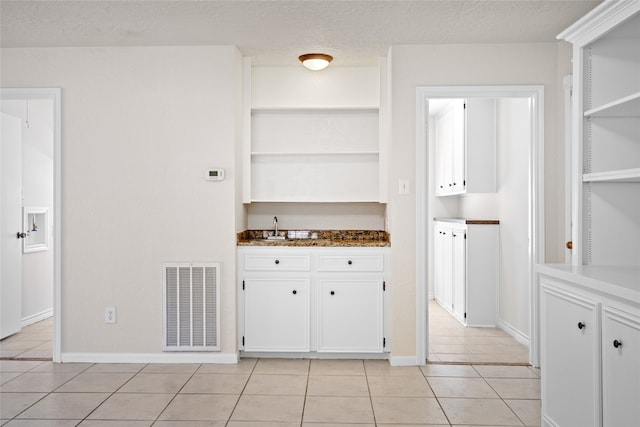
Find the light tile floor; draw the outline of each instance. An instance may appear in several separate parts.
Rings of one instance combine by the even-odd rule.
[[[12,426],[162,426],[169,427],[192,426],[267,427],[390,426],[449,426],[465,425],[540,426],[540,379],[537,371],[527,366],[508,366],[429,364],[423,367],[391,367],[385,360],[316,360],[244,359],[236,365],[186,364],[94,364],[78,363],[54,364],[50,362],[7,360],[0,361],[0,425]]]
[[[431,362],[450,363],[493,364],[514,364],[528,365],[529,359],[528,348],[517,341],[503,330],[498,328],[465,327],[439,304],[431,299],[429,303],[429,351],[427,359]]]
[[[52,357],[53,321],[53,317],[46,319],[28,326],[24,328],[18,333],[0,340],[0,358],[50,360]]]

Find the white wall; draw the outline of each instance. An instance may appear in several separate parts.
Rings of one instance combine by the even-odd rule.
[[[63,358],[88,353],[158,353],[162,351],[162,262],[217,261],[222,263],[221,301],[222,353],[235,353],[235,247],[236,215],[242,220],[236,201],[236,147],[238,141],[240,58],[235,47],[135,47],[2,49],[1,82],[2,87],[62,87],[62,348]],[[228,169],[227,180],[220,182],[205,182],[203,173],[211,165]],[[115,325],[104,324],[104,308],[108,306],[116,306],[118,320]]]
[[[22,299],[21,316],[24,326],[50,315],[53,307],[53,237],[52,229],[53,215],[53,100],[33,99],[29,100],[23,99],[3,100],[0,108],[3,112],[20,118],[22,125],[22,167],[23,207],[49,208],[49,226],[45,229],[49,234],[49,250],[22,254]],[[29,125],[25,124],[28,116]]]
[[[530,44],[414,45],[395,46],[391,49],[390,58],[392,72],[392,147],[390,151],[388,220],[392,241],[392,307],[391,332],[392,354],[397,357],[416,355],[416,263],[426,261],[416,259],[416,195],[404,196],[398,195],[396,191],[398,179],[409,179],[411,188],[415,188],[416,166],[416,87],[435,85],[544,85],[545,165],[545,219],[552,219],[559,215],[557,183],[562,181],[562,165],[556,164],[555,158],[558,144],[562,142],[562,131],[558,123],[560,114],[558,97],[562,97],[562,83],[558,71],[558,63],[564,68],[571,58],[564,49],[561,53],[557,43]],[[549,220],[545,231],[546,247],[559,247],[557,227],[561,225]],[[547,261],[554,261],[555,253],[547,250]]]
[[[459,216],[474,219],[498,219],[500,223],[500,274],[499,297],[499,320],[517,331],[525,337],[529,337],[529,311],[530,305],[528,259],[528,218],[529,197],[528,193],[529,153],[531,138],[531,116],[528,99],[511,98],[497,100],[497,191],[493,194],[471,194],[460,197]]]

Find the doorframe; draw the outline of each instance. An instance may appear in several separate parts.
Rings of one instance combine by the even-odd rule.
[[[53,280],[53,326],[54,332],[52,354],[52,360],[57,363],[61,362],[61,344],[62,340],[61,323],[61,317],[62,257],[61,233],[62,229],[62,199],[61,195],[62,189],[61,156],[61,88],[0,88],[0,99],[49,99],[53,100],[53,197],[53,249],[54,253]]]
[[[417,86],[416,91],[416,255],[416,298],[417,309],[416,332],[416,361],[418,365],[424,365],[428,354],[428,287],[429,281],[427,263],[419,260],[427,260],[429,255],[429,243],[433,241],[433,237],[429,219],[433,216],[431,206],[428,201],[429,181],[428,165],[429,165],[428,99],[439,98],[487,97],[494,98],[528,98],[530,103],[532,135],[529,147],[528,192],[529,197],[528,216],[528,289],[530,298],[529,311],[529,361],[534,366],[539,366],[539,323],[538,312],[539,300],[535,285],[535,265],[545,260],[544,191],[544,85],[499,85],[497,86]]]

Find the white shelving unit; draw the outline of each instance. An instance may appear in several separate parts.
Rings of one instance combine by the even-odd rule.
[[[253,86],[245,89],[245,102],[248,106],[245,117],[245,150],[243,197],[244,203],[263,202],[386,202],[386,189],[383,162],[386,133],[381,105],[384,101],[386,62],[382,60],[379,68],[370,67],[346,69],[333,69],[317,73],[290,67],[252,69],[249,63],[245,65],[245,80],[253,82]]]
[[[573,265],[538,265],[538,282],[541,302],[540,349],[542,375],[542,425],[582,425],[587,426],[634,425],[640,417],[640,387],[640,370],[637,363],[640,350],[640,1],[607,0],[557,37],[573,44],[573,224]]]

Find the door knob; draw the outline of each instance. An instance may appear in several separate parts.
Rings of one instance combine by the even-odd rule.
[[[616,340],[613,341],[613,346],[616,348],[618,348],[622,346],[622,341],[616,339]]]
[[[27,234],[23,232],[17,232],[17,238],[19,239],[23,239],[27,237]]]
[[[572,241],[568,241],[566,244],[566,248],[570,250],[572,249]]]

